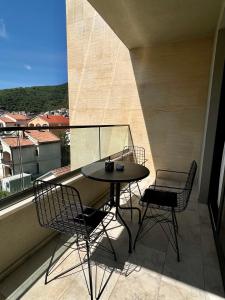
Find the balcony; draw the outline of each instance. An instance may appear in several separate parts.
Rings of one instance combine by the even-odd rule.
[[[178,214],[178,220],[180,228],[179,240],[181,251],[181,263],[176,262],[176,256],[160,228],[156,227],[145,236],[137,243],[136,250],[130,255],[127,250],[128,244],[127,234],[122,225],[117,221],[113,221],[110,233],[110,237],[118,254],[118,262],[103,257],[97,250],[93,252],[91,259],[93,264],[93,273],[97,270],[98,277],[103,274],[104,281],[110,278],[100,299],[219,299],[224,297],[224,293],[218,260],[207,205],[198,203],[197,194],[197,187],[195,185],[188,208],[184,213]],[[0,235],[3,242],[1,246],[1,273],[0,294],[3,299],[70,299],[74,298],[83,299],[88,299],[88,294],[82,272],[75,272],[44,285],[44,275],[51,253],[55,238],[53,233],[40,228],[37,221],[32,201],[32,187],[1,200],[0,223],[1,221]],[[129,126],[102,126],[70,127],[70,166],[64,166],[65,173],[49,170],[40,176],[43,178],[69,184],[79,189],[85,202],[89,201],[93,206],[98,206],[105,201],[108,190],[108,186],[104,183],[94,182],[80,175],[80,167],[91,162],[110,156],[116,159],[120,157],[121,151],[125,145],[132,144],[132,137]],[[73,264],[78,258],[76,253],[61,246],[57,253],[66,259],[63,264],[57,267],[55,272]],[[137,231],[137,216],[135,215],[131,223],[129,212],[125,212],[123,216],[131,229],[133,238]],[[141,182],[142,192],[151,183],[151,179],[147,178]],[[138,198],[134,197],[135,206],[139,205]],[[127,198],[122,198],[124,205],[126,205]],[[93,147],[87,147],[87,141],[93,145]],[[24,132],[27,128],[18,130]]]
[[[66,0],[66,18],[68,82],[68,91],[70,124],[77,125],[68,127],[8,127],[0,128],[1,153],[7,153],[0,163],[0,299],[89,299],[82,272],[74,273],[44,285],[44,275],[57,235],[50,230],[45,230],[39,226],[33,202],[33,181],[38,178],[77,187],[85,204],[98,207],[108,199],[109,185],[105,183],[95,182],[82,176],[81,167],[93,162],[108,158],[119,159],[124,145],[139,145],[145,148],[148,161],[147,166],[150,170],[150,176],[141,182],[142,192],[155,179],[155,170],[159,168],[186,170],[192,159],[196,160],[198,165],[197,177],[189,205],[186,211],[178,215],[181,262],[177,263],[175,255],[160,227],[156,227],[139,241],[134,252],[129,255],[127,251],[128,239],[124,226],[117,221],[113,221],[110,236],[120,259],[116,264],[110,259],[105,259],[96,248],[92,255],[93,271],[98,270],[97,287],[107,281],[106,287],[100,299],[154,299],[161,300],[200,299],[207,300],[224,299],[225,273],[225,244],[224,240],[225,220],[225,133],[224,128],[225,104],[225,0],[191,1],[141,1],[135,0],[115,1],[87,0]],[[6,45],[6,54],[15,53],[18,58],[22,53],[22,58],[16,68],[23,65],[24,55],[29,49],[17,52],[16,47],[9,51],[15,36],[3,13],[0,19],[0,37]],[[75,262],[78,258],[75,252],[70,253],[62,244],[57,251],[58,256],[66,260],[56,268],[56,272]],[[131,223],[129,211],[125,211],[123,215],[131,230],[134,239],[137,230],[137,214]],[[55,52],[51,56],[61,63],[61,57],[54,46],[50,48]],[[39,68],[24,64],[26,71],[36,72]],[[7,65],[10,69],[12,79],[15,74],[12,70],[13,58]],[[122,205],[127,206],[127,199],[121,196]],[[139,197],[134,197],[135,206],[139,205]],[[181,178],[176,178],[176,184],[182,184]],[[101,125],[97,124],[130,124],[126,125]],[[6,120],[1,124],[15,124]],[[53,106],[58,104],[54,95]],[[27,46],[27,42],[16,44]],[[20,69],[19,80],[23,77]],[[7,95],[6,101],[12,102]],[[45,16],[50,15],[44,10]],[[42,29],[48,28],[42,24]],[[166,184],[170,183],[164,178]]]
[[[12,160],[7,160],[3,158],[2,160],[1,158],[1,164],[8,165],[6,166],[11,166],[12,164]]]

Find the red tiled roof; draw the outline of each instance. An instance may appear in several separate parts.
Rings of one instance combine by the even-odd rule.
[[[42,131],[36,130],[28,130],[30,131],[26,131],[25,134],[36,140],[40,143],[57,142],[61,140],[55,135],[49,131],[45,130],[40,130]]]
[[[0,117],[0,121],[2,121],[6,123],[15,123],[15,122],[7,117]]]
[[[12,137],[3,137],[2,139],[4,142],[5,143],[9,146],[13,148],[16,148],[20,146],[22,147],[35,145],[34,144],[34,143],[28,139],[24,138]]]
[[[56,124],[65,125],[69,125],[69,118],[62,116],[48,115],[44,115],[39,117],[41,118],[50,124],[51,124],[58,125]]]
[[[5,116],[8,116],[12,118],[17,120],[18,121],[25,121],[31,119],[25,115],[19,114],[8,114]]]

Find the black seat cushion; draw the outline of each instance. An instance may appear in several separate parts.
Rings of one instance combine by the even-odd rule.
[[[78,233],[84,234],[88,232],[90,234],[103,220],[105,218],[108,213],[104,211],[96,210],[88,207],[84,208],[83,213],[84,214],[79,214],[75,217],[74,218],[75,212],[73,214],[71,210],[73,206],[70,206],[70,210],[66,210],[60,214],[56,216],[57,217],[51,221],[50,228],[51,228],[55,229],[61,232]]]
[[[100,222],[103,221],[103,220],[107,214],[107,212],[98,210],[95,210],[89,207],[84,209],[84,214],[88,216],[88,215],[92,215],[89,217],[84,216],[84,218],[86,222],[87,226],[91,226],[93,228],[97,227]]]
[[[142,202],[149,203],[161,206],[174,207],[178,206],[177,205],[177,194],[174,192],[160,190],[156,190],[148,188],[149,189],[146,189],[144,194],[142,198],[141,199]]]

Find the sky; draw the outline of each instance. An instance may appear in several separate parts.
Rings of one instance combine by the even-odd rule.
[[[46,85],[52,85],[61,84],[67,82],[67,67],[66,44],[66,23],[65,0],[0,0],[0,89],[19,87]]]

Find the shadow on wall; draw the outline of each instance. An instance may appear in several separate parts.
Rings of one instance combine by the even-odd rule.
[[[202,142],[207,96],[209,73],[212,50],[212,38],[205,38],[205,39],[174,43],[147,48],[139,48],[130,50],[130,55],[145,122],[153,158],[154,164],[156,168],[183,169],[188,169],[190,162],[194,159],[199,162]]]

